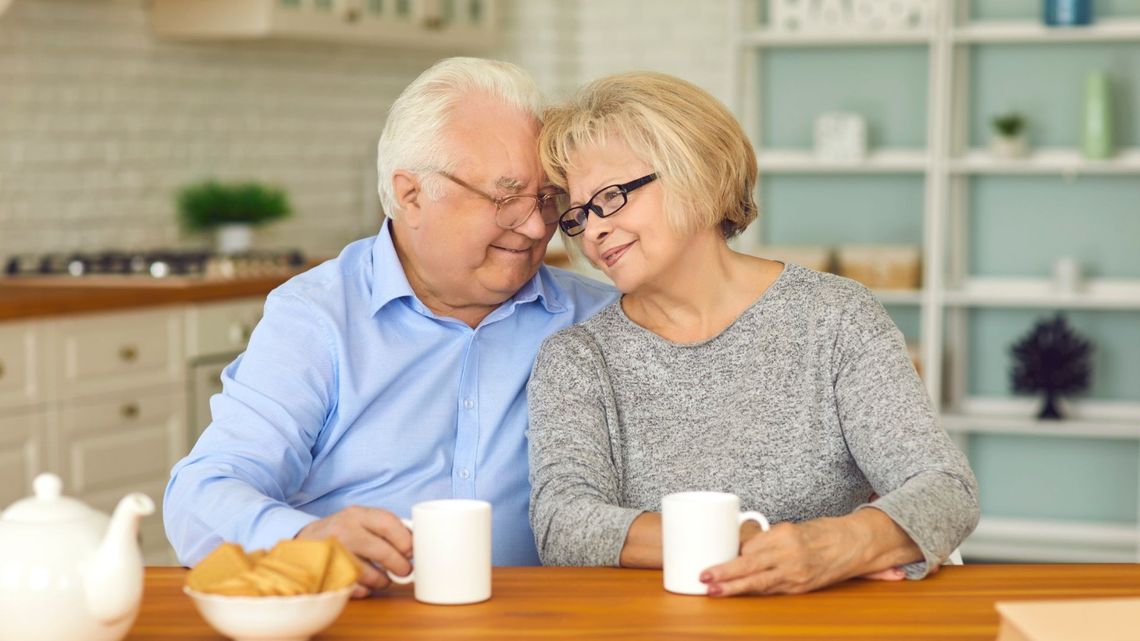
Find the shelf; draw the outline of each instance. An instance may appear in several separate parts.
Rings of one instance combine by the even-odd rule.
[[[948,433],[963,433],[1010,434],[1055,437],[1113,439],[1140,439],[1140,416],[1133,420],[1084,419],[1042,420],[1024,416],[993,416],[949,413],[941,415],[941,424]]]
[[[922,301],[923,290],[896,290],[874,289],[873,292],[880,302],[885,305],[920,305]]]
[[[766,28],[743,33],[739,39],[740,45],[748,47],[819,47],[860,46],[907,46],[928,44],[932,37],[932,32],[888,33],[789,33],[772,31]]]
[[[983,149],[972,149],[963,156],[951,160],[950,169],[957,173],[982,174],[1058,174],[1069,176],[1084,174],[1107,175],[1123,175],[1140,174],[1140,149],[1132,148],[1121,150],[1114,158],[1103,160],[1090,160],[1083,157],[1078,149],[1043,148],[1034,151],[1026,157],[1014,159],[996,157]]]
[[[882,149],[870,151],[865,159],[850,161],[839,161],[819,159],[811,149],[765,149],[756,151],[760,174],[771,173],[922,173],[928,168],[927,151],[923,149]]]
[[[1091,25],[1080,27],[1049,27],[1039,22],[1031,21],[994,21],[980,22],[954,29],[951,37],[956,41],[964,43],[984,43],[1007,44],[1054,42],[1099,42],[1130,41],[1140,39],[1140,19],[1132,18],[1118,18],[1114,19],[1102,19]]]
[[[969,560],[982,560],[989,559],[1007,562],[1132,563],[1137,562],[1137,525],[1132,523],[1017,518],[983,515],[976,529],[962,546],[963,555]]]
[[[969,280],[962,288],[949,290],[944,295],[945,305],[953,307],[993,307],[1014,308],[1140,310],[1140,279],[1095,279],[1086,281],[1080,293],[1063,293],[1055,290],[1052,281],[1045,279],[1021,278],[975,278]]]

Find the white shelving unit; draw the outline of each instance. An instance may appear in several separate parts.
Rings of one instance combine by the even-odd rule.
[[[866,158],[854,161],[835,161],[819,159],[811,150],[779,149],[757,150],[759,164],[768,173],[926,173],[928,166],[928,158],[925,150],[894,149],[884,149],[871,151]]]
[[[918,305],[921,316],[921,351],[925,383],[946,428],[965,451],[972,434],[1007,434],[1047,437],[1127,439],[1140,446],[1140,404],[1074,403],[1065,422],[1035,420],[1036,400],[970,398],[967,384],[968,314],[976,308],[1064,310],[1140,311],[1140,279],[1095,279],[1086,282],[1078,294],[1059,294],[1046,278],[1003,278],[972,276],[968,271],[968,182],[977,175],[1137,176],[1140,180],[1140,149],[1125,149],[1109,160],[1086,160],[1077,149],[1042,148],[1021,159],[1001,159],[969,146],[969,75],[973,44],[1042,44],[1140,42],[1140,18],[1104,19],[1089,27],[1051,28],[1034,21],[970,21],[968,0],[936,0],[944,12],[927,31],[903,34],[790,34],[771,31],[758,20],[756,1],[737,0],[739,35],[734,62],[737,81],[738,114],[757,149],[762,182],[767,174],[918,174],[924,176],[923,247],[923,289],[903,292],[875,292],[885,304]],[[884,47],[925,47],[928,53],[926,149],[878,149],[859,162],[841,163],[818,160],[811,149],[766,148],[762,139],[760,61],[773,48]],[[967,557],[1035,561],[1140,561],[1140,527],[1133,524],[986,517],[963,549]]]

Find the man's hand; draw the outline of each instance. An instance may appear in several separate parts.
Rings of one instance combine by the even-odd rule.
[[[397,516],[385,510],[356,506],[352,506],[310,524],[299,531],[295,538],[322,540],[332,537],[337,539],[346,549],[357,556],[361,572],[353,597],[360,598],[367,596],[371,591],[386,588],[391,582],[384,570],[389,570],[397,576],[406,576],[412,569],[409,559],[412,555],[412,535]]]

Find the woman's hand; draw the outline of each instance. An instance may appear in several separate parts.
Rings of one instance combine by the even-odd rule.
[[[904,578],[896,566],[922,558],[921,553],[908,536],[883,513],[875,509],[864,509],[846,517],[817,519],[796,524],[786,523],[777,524],[768,532],[750,534],[743,544],[740,557],[705,571],[700,578],[709,586],[709,596],[724,596],[743,594],[805,593],[856,576],[893,580]]]

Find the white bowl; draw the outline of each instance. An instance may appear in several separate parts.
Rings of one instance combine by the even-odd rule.
[[[352,586],[340,590],[295,596],[229,596],[204,593],[184,587],[183,592],[190,596],[202,617],[221,634],[237,641],[305,641],[333,623],[344,608],[353,590]]]

